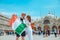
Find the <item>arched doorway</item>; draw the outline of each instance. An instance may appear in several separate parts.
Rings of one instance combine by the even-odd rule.
[[[43,24],[50,24],[50,21],[48,20],[44,20]]]

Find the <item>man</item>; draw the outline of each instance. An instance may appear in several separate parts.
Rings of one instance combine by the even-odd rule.
[[[20,19],[23,23],[24,22],[26,14],[24,13],[22,13]],[[25,30],[21,35],[22,40],[24,40],[25,34],[26,36]],[[20,36],[20,35],[16,33],[16,40],[18,40]]]

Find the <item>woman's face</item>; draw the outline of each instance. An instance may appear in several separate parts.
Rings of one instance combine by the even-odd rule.
[[[29,20],[28,16],[27,18],[26,16],[27,20]]]
[[[31,17],[29,15],[26,17],[29,22],[31,22]]]

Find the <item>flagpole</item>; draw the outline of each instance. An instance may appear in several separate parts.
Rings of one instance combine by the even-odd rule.
[[[41,15],[41,11],[40,14],[40,19],[42,16]]]
[[[55,10],[53,8],[53,10],[54,14],[53,12],[54,16],[55,16]],[[54,17],[54,18],[55,18],[55,17]]]
[[[28,15],[30,15],[30,7],[28,10]]]

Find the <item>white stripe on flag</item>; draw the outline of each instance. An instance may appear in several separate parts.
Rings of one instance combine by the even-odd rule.
[[[19,21],[18,17],[12,25],[12,29],[15,30],[21,23],[21,21]]]

